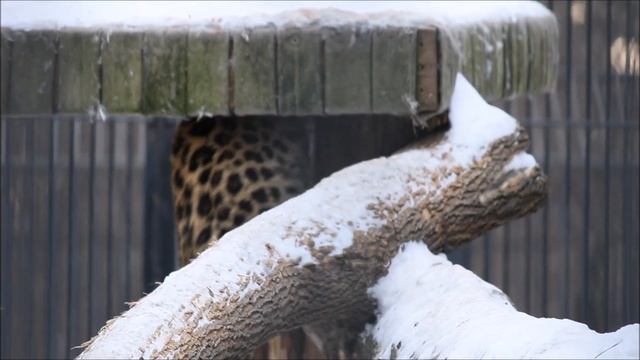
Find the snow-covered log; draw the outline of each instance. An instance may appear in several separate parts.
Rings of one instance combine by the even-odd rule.
[[[363,162],[337,172],[306,192],[259,216],[224,236],[188,265],[169,275],[159,287],[122,315],[110,321],[88,345],[79,358],[150,358],[241,357],[277,333],[316,321],[351,316],[370,303],[366,291],[385,274],[389,263],[405,240],[420,239],[436,252],[465,242],[494,227],[534,211],[546,196],[546,181],[534,159],[524,152],[528,142],[526,133],[511,116],[485,102],[462,75],[458,75],[450,110],[451,127],[445,134],[392,156]]]
[[[508,359],[525,358],[619,359],[639,357],[639,324],[628,325],[612,333],[600,334],[590,329],[585,325],[568,319],[536,318],[516,310],[509,299],[501,290],[486,282],[461,266],[450,263],[443,254],[433,255],[424,244],[411,242],[404,245],[389,266],[388,274],[369,290],[370,295],[376,300],[378,308],[377,324],[368,327],[363,336],[363,356],[374,358],[422,359],[447,358],[475,359],[488,358]]]

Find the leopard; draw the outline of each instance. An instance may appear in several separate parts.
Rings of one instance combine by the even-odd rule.
[[[186,264],[209,245],[223,237],[227,233],[258,215],[301,193],[308,185],[308,157],[306,147],[304,126],[297,122],[275,117],[265,117],[214,116],[188,119],[178,125],[174,135],[170,159],[171,181],[178,238],[178,252],[181,266]]]
[[[174,134],[170,158],[171,182],[178,239],[178,256],[181,266],[185,265],[209,246],[221,239],[225,234],[262,213],[299,194],[309,186],[311,173],[306,129],[302,120],[263,116],[250,117],[228,116],[215,116],[188,119],[179,123]],[[305,340],[301,328],[274,337],[253,352],[252,358],[286,358],[292,338]]]
[[[186,264],[206,248],[220,239],[228,232],[266,211],[299,194],[311,186],[313,171],[313,158],[310,144],[314,142],[305,131],[305,119],[270,116],[217,116],[188,119],[180,123],[175,131],[171,153],[171,181],[178,238],[178,253],[181,266]],[[300,354],[305,343],[313,344],[320,354],[326,353],[330,357],[343,357],[347,335],[352,333],[343,326],[331,322],[316,324],[275,337],[252,354],[252,358],[287,358],[294,343],[297,348],[293,353]]]

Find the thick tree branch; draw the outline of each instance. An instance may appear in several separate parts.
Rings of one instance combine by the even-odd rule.
[[[359,357],[400,359],[465,358],[477,359],[486,358],[578,358],[582,359],[607,358],[638,358],[639,324],[626,326],[613,333],[601,334],[589,329],[586,325],[566,319],[539,318],[517,311],[503,292],[462,267],[450,263],[445,257],[432,254],[422,243],[409,243],[404,245],[389,267],[388,274],[369,290],[370,295],[378,302],[378,323],[369,327],[363,335],[362,352]]]
[[[276,333],[312,322],[355,314],[368,303],[367,289],[386,273],[387,266],[403,242],[410,239],[422,239],[434,251],[456,246],[496,226],[534,211],[541,203],[546,193],[546,181],[535,161],[522,151],[527,147],[527,136],[514,120],[505,113],[486,104],[462,77],[452,100],[451,121],[453,126],[445,135],[426,144],[390,157],[371,160],[347,168],[332,175],[307,192],[261,215],[226,235],[187,266],[169,275],[162,285],[121,316],[110,321],[87,346],[80,358],[214,357],[218,358],[241,357]]]

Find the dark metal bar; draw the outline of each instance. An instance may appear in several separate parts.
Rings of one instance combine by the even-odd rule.
[[[490,234],[486,233],[483,238],[483,252],[484,274],[484,279],[489,282],[490,282],[490,274],[491,276],[490,267]]]
[[[4,258],[0,255],[2,262],[2,302],[3,312],[0,318],[2,334],[0,341],[0,356],[7,358],[11,356],[11,318],[12,310],[11,306],[12,298],[11,284],[12,268],[11,270],[12,260],[13,236],[9,222],[12,218],[11,213],[11,207],[9,194],[11,173],[11,139],[10,122],[3,114],[2,121],[5,125],[4,140],[4,148],[0,145],[0,151],[3,151],[4,159],[4,166],[2,174],[2,195],[0,199],[2,212],[0,216],[1,227],[0,232],[2,236],[0,243],[4,245]],[[12,61],[13,43],[9,41],[7,51],[8,66],[6,86],[2,91],[6,92],[7,99],[11,99],[12,67]],[[7,105],[10,111],[11,103],[9,100]]]
[[[2,225],[2,241],[4,245],[2,266],[3,284],[2,283],[4,297],[2,301],[3,310],[2,315],[2,351],[3,357],[11,358],[12,332],[12,314],[13,310],[12,305],[12,289],[13,241],[13,224],[9,223],[13,220],[10,192],[13,161],[11,152],[12,142],[11,121],[3,119],[5,123],[5,153],[4,151],[5,162],[3,172],[3,182],[2,211],[3,218]]]
[[[28,216],[27,229],[28,233],[26,275],[27,278],[25,286],[30,290],[25,299],[28,303],[27,308],[29,309],[26,315],[26,323],[33,324],[33,295],[34,289],[33,272],[34,264],[33,260],[34,236],[35,188],[34,173],[35,175],[35,152],[34,129],[35,121],[31,120],[28,124],[28,128],[26,129],[25,144],[28,148],[28,173],[27,177],[28,183],[25,187],[25,202],[28,209]],[[27,342],[29,343],[27,356],[33,358],[33,354],[34,348],[33,344],[34,334],[33,335],[34,328],[32,324],[29,328],[30,332]]]
[[[95,177],[96,135],[97,127],[94,119],[91,119],[90,125],[91,125],[90,137],[89,160],[89,169],[88,190],[89,188],[88,200],[89,204],[88,209],[88,223],[89,227],[88,246],[89,259],[88,274],[88,311],[89,313],[87,317],[88,321],[88,330],[92,336],[98,325],[95,322],[95,313],[93,307],[93,268],[96,242],[94,205],[95,191],[94,187]]]
[[[66,352],[66,357],[71,358],[71,353],[72,341],[71,339],[75,332],[74,330],[77,326],[77,298],[76,294],[77,290],[78,257],[76,240],[74,228],[76,215],[75,212],[75,120],[69,124],[69,137],[68,180],[68,228],[69,234],[67,246],[68,260],[68,280],[67,289],[68,293],[67,306],[67,318],[66,344],[65,348]]]
[[[113,249],[114,245],[113,232],[113,189],[114,177],[113,179],[114,165],[115,139],[115,124],[111,121],[107,122],[108,128],[108,134],[109,138],[108,145],[108,177],[107,222],[107,294],[107,300],[106,319],[110,318],[113,313],[112,295],[113,291],[112,283],[113,269],[114,271],[113,260]]]
[[[503,285],[502,288],[504,292],[508,294],[509,290],[509,278],[510,256],[510,224],[508,223],[503,226],[503,238],[502,259],[503,263],[502,274]],[[511,115],[512,105],[511,99],[506,101],[505,108],[506,112]]]
[[[585,126],[585,165],[583,196],[583,230],[582,253],[582,316],[582,321],[589,324],[589,281],[590,283],[589,268],[590,263],[589,254],[590,232],[589,230],[590,214],[590,186],[591,164],[591,126]],[[592,61],[591,57],[592,51],[592,30],[593,26],[592,15],[592,2],[587,0],[586,5],[586,68],[586,74],[587,78],[585,90],[586,104],[586,119],[587,125],[591,125],[591,108],[590,104],[592,83],[591,79],[592,71]]]
[[[623,315],[624,323],[628,323],[632,321],[630,317],[631,311],[630,293],[631,283],[631,233],[630,229],[631,223],[631,204],[628,192],[631,192],[630,170],[629,159],[630,150],[629,131],[623,132],[623,164],[622,185],[624,194],[622,198],[623,216],[623,226],[622,230],[623,244]],[[624,106],[623,104],[624,122],[628,121],[629,112],[629,99],[632,95],[630,85],[631,74],[630,63],[630,51],[629,47],[631,43],[632,33],[632,17],[631,7],[632,1],[626,2],[626,16],[625,45],[627,48],[625,60],[624,94],[623,96]]]
[[[542,313],[544,317],[548,317],[548,267],[549,269],[548,258],[549,230],[549,202],[547,202],[543,209],[543,232],[542,255]],[[545,94],[545,105],[544,134],[543,138],[544,142],[544,171],[549,177],[550,159],[550,131],[551,109],[551,103],[550,94]],[[547,4],[548,8],[553,12],[553,1],[549,0]]]
[[[131,270],[132,234],[132,208],[133,204],[132,197],[133,175],[133,144],[134,140],[133,133],[134,128],[133,123],[127,123],[126,172],[126,200],[125,198],[126,205],[125,209],[126,213],[125,222],[126,234],[125,232],[126,252],[126,300],[131,302]]]
[[[528,215],[525,220],[525,286],[525,310],[530,313],[531,311],[531,270],[532,250],[531,252],[532,244],[532,221],[533,215]],[[530,119],[532,115],[532,106],[531,99],[528,95],[526,98],[525,115],[526,119]],[[531,147],[534,139],[531,124],[526,128],[530,138]]]
[[[610,226],[610,128],[605,129],[604,149],[605,153],[604,190],[604,249],[604,284],[605,294],[610,294],[610,246],[611,246],[609,234]],[[609,57],[609,52],[605,50],[606,77],[605,100],[605,121],[609,123],[611,115],[611,65]],[[606,30],[607,46],[612,45],[612,2],[606,2]],[[603,296],[604,320],[604,328],[609,329],[609,296]]]
[[[503,282],[502,290],[508,295],[509,289],[509,278],[510,256],[510,223],[508,223],[503,226],[503,251],[502,255],[503,261],[503,272],[502,276]]]
[[[170,138],[174,131],[175,127],[172,123],[164,121],[164,118],[155,118],[152,122],[147,123],[146,129],[147,135],[145,166],[145,190],[144,251],[144,287],[146,292],[150,292],[155,286],[155,282],[161,280],[170,272],[175,269],[175,258],[176,252],[174,220],[173,209],[171,205],[170,170],[168,159],[171,153]]]
[[[570,245],[571,241],[570,202],[571,198],[570,194],[571,188],[571,132],[569,126],[565,131],[565,162],[564,205],[564,281],[563,308],[563,317],[570,317]],[[571,107],[572,85],[571,73],[572,51],[571,53],[572,33],[571,2],[567,2],[566,17],[566,42],[565,77],[565,120],[568,126],[572,115]]]
[[[54,325],[55,324],[54,315],[57,308],[57,297],[53,295],[53,288],[55,269],[55,263],[54,251],[56,240],[57,223],[56,208],[56,182],[55,155],[57,151],[57,144],[56,137],[58,121],[56,114],[51,120],[50,132],[49,135],[50,140],[49,153],[49,162],[48,207],[48,263],[49,267],[47,287],[48,309],[48,340],[47,338],[48,353],[50,358],[56,357],[54,353],[53,342],[55,336]]]

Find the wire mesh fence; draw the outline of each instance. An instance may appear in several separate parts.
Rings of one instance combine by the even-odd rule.
[[[1,294],[2,358],[57,358],[78,355],[77,346],[94,335],[108,319],[128,308],[124,302],[135,301],[176,266],[176,259],[168,159],[176,119],[115,116],[104,122],[91,122],[85,117],[57,116],[1,116],[1,209],[2,263]],[[549,176],[550,192],[546,206],[535,214],[502,227],[452,253],[452,258],[504,290],[521,310],[540,316],[567,317],[584,322],[598,331],[609,331],[627,323],[639,321],[638,285],[640,232],[639,228],[640,130],[640,76],[638,2],[608,2],[554,1],[547,4],[555,13],[560,24],[561,68],[556,93],[515,99],[498,104],[522,121],[530,131],[531,151]]]

